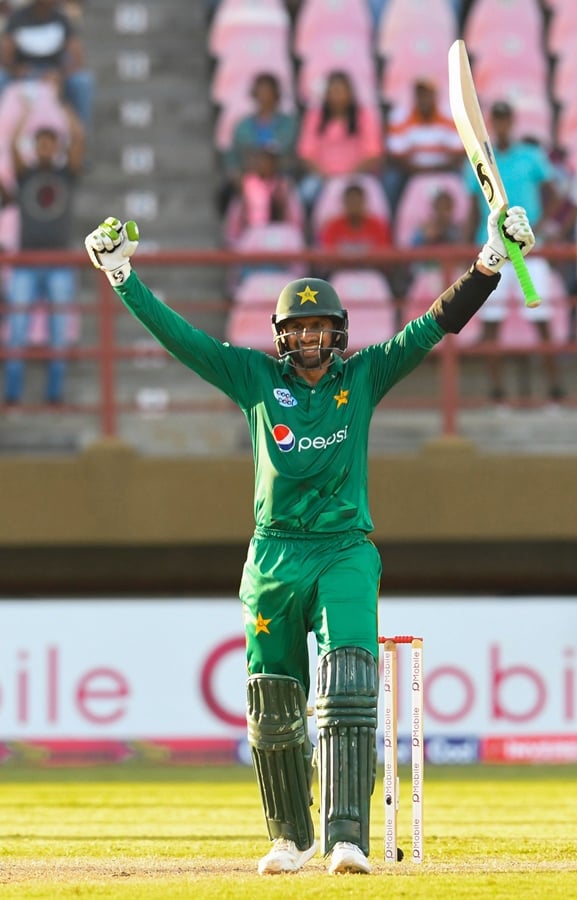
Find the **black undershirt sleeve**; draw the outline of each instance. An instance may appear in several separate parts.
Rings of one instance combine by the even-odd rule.
[[[448,288],[434,301],[429,310],[443,330],[448,333],[459,333],[467,323],[480,308],[498,284],[501,276],[497,274],[488,276],[478,271],[474,264],[469,270]]]

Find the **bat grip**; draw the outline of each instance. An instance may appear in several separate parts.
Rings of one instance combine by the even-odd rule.
[[[507,211],[503,211],[499,220],[499,225],[508,255],[513,265],[523,292],[526,306],[532,308],[540,305],[541,299],[537,293],[530,274],[518,243],[510,239],[505,233],[503,226]]]

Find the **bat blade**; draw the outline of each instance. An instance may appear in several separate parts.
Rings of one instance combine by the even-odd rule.
[[[480,106],[471,70],[469,58],[464,41],[459,39],[451,45],[448,55],[449,85],[449,99],[452,116],[467,156],[484,195],[490,210],[503,210],[503,217],[508,204],[507,194],[496,163],[492,145]],[[538,306],[541,301],[535,289],[519,246],[516,242],[512,241],[503,232],[503,238],[523,291],[526,305],[530,307]]]

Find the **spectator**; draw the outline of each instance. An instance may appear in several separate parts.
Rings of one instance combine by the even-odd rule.
[[[546,219],[543,224],[542,235],[544,241],[554,246],[573,244],[575,239],[575,226],[577,219],[577,180],[576,175],[569,161],[567,152],[564,147],[554,146],[549,153],[549,158],[553,166],[555,190],[558,200],[557,205],[550,209]],[[552,263],[563,279],[564,285],[569,292],[574,292],[575,286],[575,264],[573,260],[566,260]]]
[[[305,169],[305,175],[301,182],[301,191],[307,210],[313,206],[326,179],[332,176],[360,172],[379,174],[382,160],[381,126],[378,111],[358,104],[350,77],[345,72],[333,71],[328,78],[321,107],[310,107],[305,111],[297,144],[297,154]]]
[[[321,249],[339,253],[343,258],[356,255],[361,255],[391,246],[392,240],[390,225],[388,221],[368,212],[366,194],[364,188],[360,183],[352,182],[345,187],[343,194],[342,212],[326,221],[321,229],[318,242]]]
[[[22,156],[20,144],[29,110],[24,111],[11,143],[12,161],[17,182],[16,202],[19,208],[21,229],[20,250],[42,250],[63,249],[69,246],[75,178],[83,165],[84,132],[80,121],[72,109],[68,107],[70,128],[69,145],[64,148],[57,132],[51,127],[41,127],[36,132],[34,158],[29,161]],[[40,267],[20,266],[14,267],[7,291],[8,305],[13,309],[8,318],[8,348],[15,351],[24,347],[27,341],[31,306],[45,300],[54,307],[62,307],[72,302],[76,293],[75,271],[68,266],[45,265]],[[24,381],[24,360],[15,358],[7,360],[5,370],[5,402],[13,405],[20,403]],[[66,366],[64,359],[55,358],[48,362],[45,398],[49,404],[61,404]],[[68,317],[61,312],[50,314],[49,337],[52,350],[63,351],[66,347]]]
[[[233,195],[239,189],[242,173],[246,168],[249,156],[255,148],[275,146],[278,150],[280,170],[285,174],[296,175],[295,145],[297,130],[297,116],[280,110],[281,88],[277,76],[269,73],[260,73],[255,78],[251,93],[255,103],[255,111],[239,120],[235,128],[230,149],[224,154],[225,182],[219,200],[220,212],[224,214]]]
[[[300,228],[304,227],[304,216],[296,183],[287,175],[281,172],[281,158],[277,148],[272,144],[252,151],[249,160],[249,164],[241,177],[238,196],[231,202],[225,221],[225,241],[230,246],[234,246],[243,231],[249,227],[265,225],[277,222],[289,222]]]
[[[512,207],[519,202],[521,198],[538,241],[542,242],[546,223],[558,208],[559,200],[554,185],[555,174],[552,164],[544,150],[534,142],[514,139],[514,110],[508,102],[498,101],[491,107],[489,121],[495,158]],[[516,297],[523,306],[523,316],[534,322],[543,343],[551,344],[550,320],[552,315],[552,308],[548,298],[549,266],[545,259],[536,257],[528,261],[528,267],[537,292],[543,300],[537,308],[525,308],[523,295],[513,267],[504,272],[500,282],[490,300],[479,313],[483,324],[483,340],[497,341],[500,326],[506,317],[509,297]],[[472,168],[465,166],[465,184],[471,198],[467,238],[472,241],[485,233],[481,217],[485,201]],[[505,396],[502,373],[502,361],[500,355],[491,355],[489,361],[490,395],[496,403],[501,403]],[[552,353],[544,353],[543,362],[548,382],[549,398],[557,402],[564,395],[559,380],[557,360]]]
[[[386,165],[384,173],[384,185],[392,209],[395,210],[400,196],[408,178],[417,173],[460,171],[464,154],[462,144],[452,120],[439,109],[436,84],[427,79],[418,79],[414,85],[414,102],[409,114],[401,112],[391,118],[385,143],[387,151]]]
[[[433,197],[430,208],[427,213],[427,217],[417,229],[413,237],[412,243],[415,247],[459,242],[462,238],[462,230],[455,218],[455,200],[452,193],[447,190],[439,190]]]
[[[85,66],[83,42],[67,16],[60,8],[59,0],[32,0],[24,6],[13,11],[8,17],[0,45],[0,92],[11,80],[44,79],[57,79],[63,100],[72,105],[87,132],[91,122],[94,87],[93,75]]]

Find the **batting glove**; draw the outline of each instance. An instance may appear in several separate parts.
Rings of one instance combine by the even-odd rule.
[[[94,266],[104,271],[113,286],[118,286],[124,283],[131,272],[130,258],[136,250],[139,240],[139,232],[138,227],[134,221],[129,221],[123,224],[116,217],[109,217],[85,238],[85,244],[87,252]]]
[[[502,213],[498,210],[491,212],[487,222],[488,240],[481,250],[479,259],[483,266],[495,273],[499,272],[509,257],[503,235],[508,239],[517,243],[523,256],[527,255],[535,245],[535,236],[529,223],[525,209],[519,206],[515,206],[507,210],[504,221],[500,224]]]

